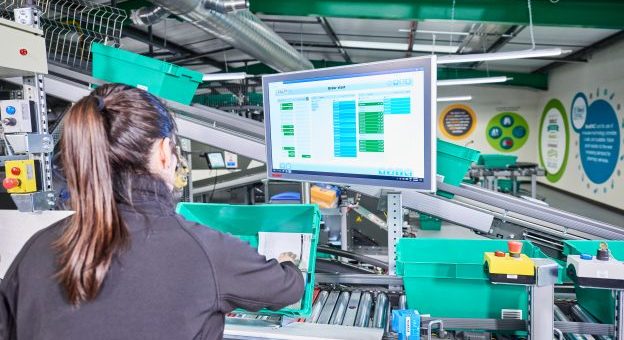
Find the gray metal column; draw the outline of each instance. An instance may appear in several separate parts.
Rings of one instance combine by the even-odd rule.
[[[310,204],[311,199],[310,182],[302,182],[301,202],[304,204]]]
[[[388,275],[396,275],[396,248],[398,241],[403,235],[402,227],[403,225],[403,208],[402,195],[399,193],[388,193],[388,211],[387,216],[388,220],[387,225],[388,229]]]
[[[558,275],[558,266],[554,261],[547,259],[533,259],[535,266],[536,284],[528,288],[530,293],[529,313],[528,317],[529,339],[534,340],[552,339],[554,334],[554,321],[553,317],[554,295],[554,285],[557,281]]]
[[[615,292],[616,296],[615,324],[615,333],[614,340],[624,340],[624,291],[619,290]]]

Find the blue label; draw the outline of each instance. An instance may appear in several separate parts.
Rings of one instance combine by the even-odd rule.
[[[580,144],[579,142],[581,163],[587,176],[593,183],[600,184],[606,182],[612,175],[616,168],[619,156],[620,146],[620,130],[618,118],[614,109],[607,101],[600,99],[595,101],[588,107],[587,114],[584,124],[580,130]]]

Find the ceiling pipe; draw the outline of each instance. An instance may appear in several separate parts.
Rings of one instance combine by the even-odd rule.
[[[161,21],[169,15],[169,12],[165,9],[159,6],[154,6],[152,7],[144,7],[131,11],[130,18],[134,24],[138,25],[145,26],[153,25]]]
[[[313,68],[313,64],[247,9],[247,2],[238,0],[151,0],[154,4],[226,42],[232,46],[280,72],[299,71]],[[156,17],[163,18],[162,10],[153,9],[151,13],[156,13],[154,17],[143,18],[134,22],[140,24],[144,22],[154,22]],[[151,11],[141,9],[143,14]]]

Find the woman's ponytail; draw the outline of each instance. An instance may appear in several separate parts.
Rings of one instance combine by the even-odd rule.
[[[82,99],[71,108],[64,119],[64,126],[61,140],[62,160],[70,198],[70,204],[75,213],[70,219],[62,236],[57,240],[56,245],[59,255],[59,265],[58,278],[67,295],[69,302],[74,305],[94,299],[98,294],[111,264],[114,255],[129,243],[128,231],[120,216],[115,198],[111,160],[109,135],[110,125],[107,121],[104,98],[92,95]]]

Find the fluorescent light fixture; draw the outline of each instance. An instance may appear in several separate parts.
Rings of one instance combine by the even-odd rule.
[[[232,73],[210,73],[204,74],[203,79],[203,81],[211,81],[232,80],[238,80],[245,79],[248,75],[244,72],[234,72]]]
[[[461,96],[443,97],[439,97],[437,98],[437,102],[447,102],[466,101],[470,101],[472,100],[472,96],[468,95],[466,96]]]
[[[407,33],[411,32],[423,34],[442,35],[468,36],[472,34],[481,35],[495,36],[506,37],[513,37],[513,35],[508,34],[486,33],[461,32],[446,31],[424,30],[418,30],[414,31],[409,29],[400,29],[397,31]]]
[[[560,48],[552,48],[550,49],[535,49],[515,51],[490,53],[457,55],[441,56],[437,57],[437,64],[463,63],[470,62],[505,60],[529,58],[550,57],[560,56],[561,55],[569,52],[570,51],[565,51]]]
[[[373,49],[386,50],[407,51],[409,47],[407,43],[398,43],[378,42],[364,41],[343,40],[339,41],[342,47],[349,48],[356,48]],[[458,46],[439,45],[414,44],[411,51],[417,52],[452,53],[457,52]]]
[[[420,30],[413,31],[414,33],[431,34],[451,35],[466,36],[467,36],[471,33],[467,32],[461,32],[441,31],[421,30]],[[408,29],[400,29],[397,31],[407,33],[412,32],[412,30]]]
[[[447,86],[468,85],[483,84],[496,83],[500,83],[505,82],[511,79],[505,76],[498,76],[496,77],[491,77],[469,78],[460,79],[438,80],[437,82],[437,86]]]

